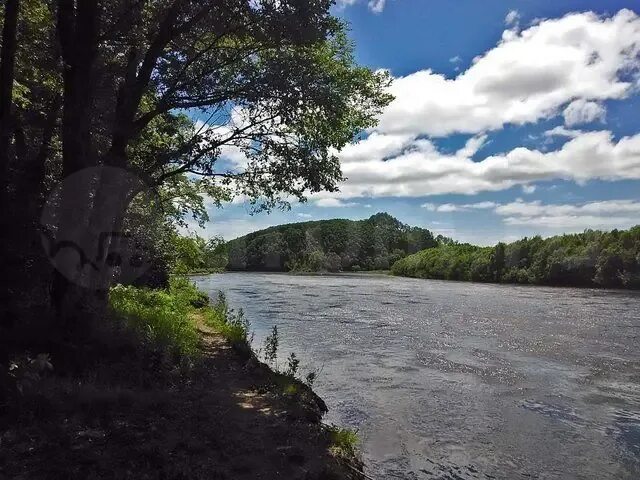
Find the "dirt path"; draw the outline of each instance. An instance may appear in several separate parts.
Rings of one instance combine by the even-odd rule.
[[[72,383],[62,383],[56,398],[43,401],[41,416],[0,431],[0,479],[208,479],[288,479],[295,480],[360,478],[351,469],[329,452],[329,435],[319,422],[324,403],[309,390],[293,395],[284,395],[276,385],[279,377],[257,361],[245,359],[220,337],[205,327],[200,327],[203,338],[203,355],[186,380],[167,388],[115,387],[91,383],[73,387]]]

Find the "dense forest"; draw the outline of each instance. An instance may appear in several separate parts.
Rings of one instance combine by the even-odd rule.
[[[343,219],[337,219],[297,223],[277,226],[255,232],[228,242],[226,246],[228,257],[228,270],[286,271],[351,271],[388,269],[398,260],[409,254],[444,243],[448,240],[440,236],[436,237],[429,230],[405,225],[387,213],[378,213],[365,220],[356,221]]]
[[[553,285],[622,288],[640,288],[640,225],[625,231],[614,230],[610,232],[588,230],[583,233],[557,236],[544,239],[539,236],[524,239],[508,244],[500,243],[493,247],[480,247],[467,244],[450,243],[427,249],[399,260],[391,268],[395,275],[424,278],[469,281]]]

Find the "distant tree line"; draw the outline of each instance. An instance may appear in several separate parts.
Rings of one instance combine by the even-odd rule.
[[[425,249],[434,247],[448,240],[440,236],[436,237],[427,229],[405,225],[387,213],[378,213],[367,219],[358,221],[339,219],[305,222],[278,226],[255,232],[227,243],[225,247],[228,257],[228,270],[274,271],[341,271],[386,270],[398,260],[409,254]]]
[[[614,230],[610,232],[587,230],[583,233],[557,236],[544,239],[539,236],[524,239],[508,244],[500,243],[493,247],[481,247],[468,244],[451,243],[424,250],[397,261],[392,267],[392,272],[396,275],[423,278],[485,282],[620,288],[640,289],[640,225],[625,231]]]

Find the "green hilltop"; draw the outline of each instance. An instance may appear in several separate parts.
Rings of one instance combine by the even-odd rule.
[[[429,230],[404,224],[387,213],[378,213],[364,220],[335,219],[303,222],[281,225],[254,232],[228,242],[224,247],[228,256],[227,270],[262,271],[364,271],[389,269],[396,261],[410,254],[445,243],[449,240],[441,236],[436,236]]]

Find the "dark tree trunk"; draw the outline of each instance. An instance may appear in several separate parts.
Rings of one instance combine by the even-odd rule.
[[[2,34],[2,49],[0,57],[0,183],[2,199],[7,188],[7,173],[9,157],[9,148],[12,131],[12,123],[11,113],[16,51],[17,49],[17,23],[19,11],[19,0],[6,0],[4,16],[4,24]]]
[[[11,138],[13,131],[12,106],[13,85],[17,44],[17,24],[19,12],[19,0],[6,0],[4,11],[4,22],[2,34],[2,49],[0,53],[0,211],[0,232],[6,232],[9,227],[7,219],[9,208],[7,204],[8,170]],[[0,243],[0,328],[10,326],[14,321],[14,313],[8,310],[8,301],[11,295],[10,286],[11,279],[6,274],[12,261],[6,247],[4,235]]]
[[[97,53],[99,22],[99,9],[97,0],[57,0],[57,28],[64,65],[63,78],[62,147],[62,171],[64,186],[61,192],[58,214],[58,232],[75,232],[86,237],[90,211],[90,199],[94,186],[85,176],[77,181],[68,178],[74,174],[97,164],[91,141],[91,114],[93,103],[93,74]],[[56,310],[58,320],[62,323],[61,327],[72,328],[80,321],[83,298],[87,296],[86,288],[56,270],[52,281],[51,294],[52,303]],[[81,239],[72,238],[77,244],[82,245]]]

